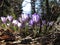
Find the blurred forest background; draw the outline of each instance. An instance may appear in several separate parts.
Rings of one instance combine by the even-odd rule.
[[[31,14],[35,13],[35,12],[42,15],[43,19],[44,19],[48,18],[50,20],[57,20],[53,17],[57,17],[56,18],[59,16],[60,10],[60,0],[29,0],[32,1],[27,3],[31,3]],[[16,18],[23,12],[22,5],[22,4],[24,0],[0,0],[0,16],[6,16],[10,14],[10,15],[15,16],[16,16]],[[28,0],[26,0],[26,1],[27,1]],[[37,3],[36,4],[36,2],[37,2]],[[40,8],[37,8],[38,7]],[[52,17],[51,18],[51,16],[52,16]],[[45,17],[46,17],[47,18],[45,18]],[[52,19],[53,18],[55,19]]]

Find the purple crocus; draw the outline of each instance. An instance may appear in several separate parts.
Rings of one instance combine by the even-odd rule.
[[[35,13],[35,14],[32,15],[32,19],[34,22],[38,22],[39,20],[39,15]]]
[[[22,25],[22,23],[18,22],[17,26],[20,28]]]
[[[10,22],[13,20],[13,17],[8,15],[7,18]]]
[[[23,14],[21,15],[22,17],[22,21],[26,21],[29,17],[27,14]]]
[[[6,23],[7,19],[6,17],[1,17],[1,21],[4,23]]]
[[[52,21],[47,23],[49,24],[47,25],[52,26],[54,22]]]
[[[33,25],[34,21],[32,20],[30,20],[29,23],[29,25]]]
[[[42,20],[42,23],[43,25],[46,24],[46,20]]]
[[[18,24],[18,20],[14,20],[13,19],[12,24],[17,25]]]
[[[10,23],[7,23],[7,26],[10,26]]]
[[[18,18],[19,22],[23,23],[22,22],[22,18],[20,17]]]

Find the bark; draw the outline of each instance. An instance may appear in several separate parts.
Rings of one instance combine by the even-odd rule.
[[[35,13],[35,0],[31,0],[31,4],[32,10],[32,14]]]
[[[46,20],[48,21],[50,13],[49,12],[49,4],[48,0],[46,0],[46,13],[47,19]]]

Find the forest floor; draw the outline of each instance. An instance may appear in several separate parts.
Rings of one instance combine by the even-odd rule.
[[[51,33],[45,34],[47,35],[33,37],[33,35],[23,36],[25,35],[18,34],[18,32],[14,32],[13,34],[13,31],[8,30],[0,29],[0,45],[60,45],[60,33]]]

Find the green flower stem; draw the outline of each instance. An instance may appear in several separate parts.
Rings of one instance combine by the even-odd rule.
[[[21,30],[20,27],[18,27],[18,31],[20,34]]]
[[[45,35],[47,31],[47,27],[46,29],[47,25],[44,25],[44,33]]]
[[[37,26],[36,23],[33,31],[34,31],[34,38],[36,36],[37,32]]]
[[[2,24],[2,27],[5,29],[7,29],[7,25],[6,24]]]
[[[17,27],[15,26],[13,26],[14,31],[17,31]]]
[[[28,31],[28,25],[26,25],[25,28],[25,35]]]

